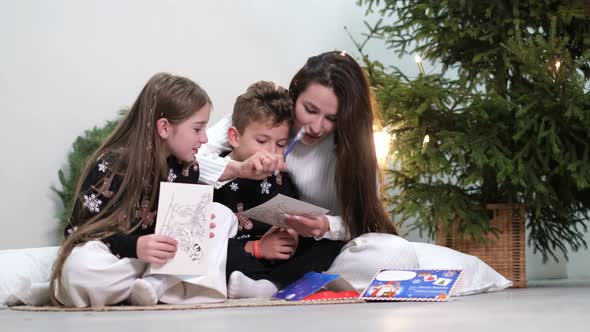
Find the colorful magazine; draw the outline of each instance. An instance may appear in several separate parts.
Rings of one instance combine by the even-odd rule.
[[[367,288],[362,293],[360,298],[369,301],[445,301],[449,298],[452,291],[462,274],[462,270],[394,270],[384,269],[377,273]]]

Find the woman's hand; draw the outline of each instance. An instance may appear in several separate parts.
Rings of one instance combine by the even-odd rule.
[[[284,217],[284,222],[292,229],[302,236],[307,237],[320,237],[330,230],[329,222],[326,216],[324,215],[314,217],[285,214]]]
[[[139,237],[137,241],[137,255],[140,260],[147,263],[160,264],[164,264],[175,256],[178,242],[172,237],[161,235],[151,234]]]
[[[287,260],[294,254],[298,244],[298,242],[292,234],[277,227],[273,226],[260,240],[260,251],[262,258],[269,260]]]
[[[263,179],[271,175],[276,170],[283,170],[285,166],[284,156],[281,154],[277,154],[261,151],[260,151],[241,162],[231,162],[227,165],[226,169],[220,179],[220,180],[224,180],[232,178],[244,178],[257,180],[258,179]]]

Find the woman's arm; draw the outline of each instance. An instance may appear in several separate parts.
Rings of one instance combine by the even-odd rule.
[[[350,234],[347,227],[344,223],[341,217],[337,216],[324,215],[312,218],[303,216],[291,215],[285,215],[285,223],[299,234],[305,237],[313,237],[317,240],[326,239],[333,240],[346,241],[350,240]]]
[[[348,241],[351,239],[350,233],[347,226],[343,220],[340,216],[336,216],[326,215],[329,225],[329,231],[325,233],[322,237],[315,237],[317,241],[323,238],[331,240]]]

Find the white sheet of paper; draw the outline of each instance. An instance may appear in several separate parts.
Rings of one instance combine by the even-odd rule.
[[[209,238],[209,230],[213,192],[213,186],[162,182],[160,186],[160,192],[155,234],[171,236],[178,241],[178,248],[175,257],[164,265],[151,264],[149,272],[160,274],[185,275],[202,275],[207,273],[207,245]]]
[[[328,212],[329,210],[286,196],[281,194],[279,194],[270,200],[262,204],[243,212],[244,215],[252,219],[283,228],[290,228],[282,222],[283,214],[315,216],[322,215]]]

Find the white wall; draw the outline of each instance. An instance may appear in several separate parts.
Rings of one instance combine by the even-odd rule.
[[[585,249],[578,252],[569,254],[569,261],[567,265],[567,271],[568,277],[572,279],[582,280],[590,280],[590,254],[589,250]],[[590,233],[585,233],[585,239],[589,247],[590,245]]]
[[[57,200],[49,188],[57,182],[57,170],[63,166],[73,140],[85,130],[115,117],[118,110],[131,104],[145,82],[156,72],[166,71],[187,76],[202,84],[209,93],[214,103],[213,121],[232,109],[234,99],[256,80],[265,79],[288,85],[290,78],[309,56],[325,51],[337,49],[353,50],[353,46],[343,27],[347,25],[350,30],[360,35],[364,11],[353,0],[229,1],[112,1],[36,1],[0,1],[0,110],[3,120],[2,136],[0,141],[3,158],[0,174],[0,219],[4,228],[0,235],[0,249],[52,245],[57,243],[56,222],[53,216]]]
[[[0,0],[0,112],[3,122],[0,140],[0,150],[3,156],[0,168],[0,219],[3,230],[0,234],[0,249],[57,245],[55,212],[58,200],[49,188],[57,183],[57,170],[65,165],[66,156],[74,139],[85,130],[115,117],[118,110],[131,104],[148,78],[156,72],[166,71],[190,77],[205,87],[214,102],[213,122],[231,109],[236,96],[243,92],[250,83],[260,79],[273,80],[287,87],[291,77],[309,56],[328,50],[343,49],[358,56],[343,27],[347,26],[353,35],[362,40],[364,9],[355,5],[357,0],[275,0],[155,1],[127,0],[78,1],[72,0],[36,1],[26,0],[14,1]],[[388,64],[395,64],[411,76],[418,72],[411,56],[399,60],[377,42],[372,42],[367,49],[370,55]],[[589,275],[586,252],[574,256],[567,269],[579,275]],[[533,268],[543,273],[549,269],[533,257]],[[427,71],[437,69],[425,65]]]

